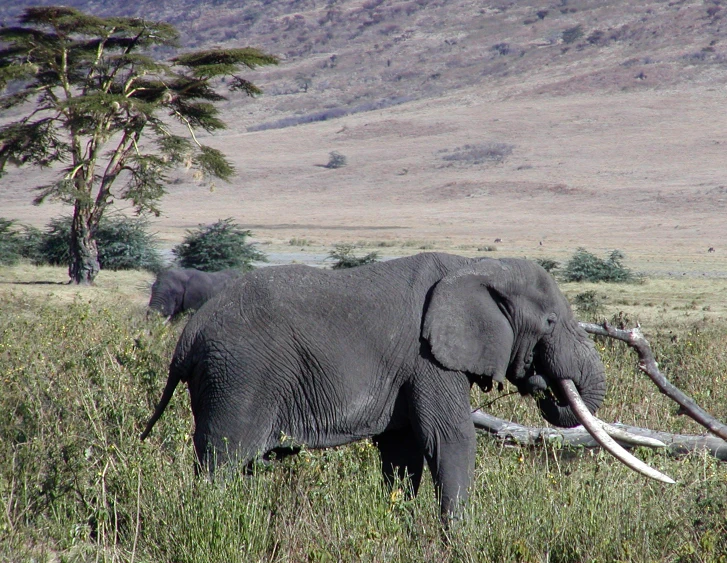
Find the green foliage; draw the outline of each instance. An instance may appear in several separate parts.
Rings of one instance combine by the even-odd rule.
[[[22,251],[23,243],[21,235],[15,226],[15,221],[0,218],[0,265],[13,265],[17,263],[22,256]]]
[[[329,160],[325,167],[331,169],[337,169],[343,167],[347,164],[347,160],[346,156],[336,151],[329,152]]]
[[[565,266],[562,273],[562,278],[568,282],[579,282],[583,281],[594,282],[627,282],[636,281],[636,277],[631,270],[622,265],[624,254],[618,250],[613,250],[605,261],[581,247],[577,249]]]
[[[78,283],[90,283],[98,270],[99,257],[94,237],[107,206],[115,199],[129,200],[138,213],[146,211],[159,215],[158,201],[164,196],[168,171],[181,165],[192,165],[206,177],[228,180],[235,170],[221,151],[200,143],[194,132],[197,128],[210,132],[225,128],[215,104],[226,99],[216,88],[224,82],[230,90],[253,96],[261,92],[254,84],[235,74],[240,70],[278,63],[276,58],[253,48],[215,49],[186,53],[166,61],[150,56],[154,49],[175,47],[178,33],[171,25],[134,18],[91,16],[69,7],[38,7],[26,9],[19,25],[0,28],[0,109],[16,108],[27,115],[0,127],[0,177],[8,164],[47,167],[57,164],[65,165],[53,182],[38,188],[37,204],[51,198],[73,206],[75,237],[70,237],[71,277]],[[175,134],[175,120],[187,135]]]
[[[120,215],[113,215],[101,219],[96,235],[99,248],[99,261],[102,269],[116,270],[142,269],[156,272],[163,267],[163,261],[157,247],[156,237],[147,231],[148,221],[143,218],[131,218]],[[52,219],[49,223],[45,232],[39,234],[32,257],[33,263],[66,266],[70,261],[68,241],[71,235],[71,217],[66,216]]]
[[[332,269],[342,269],[351,268],[375,262],[378,260],[378,252],[374,251],[362,257],[356,257],[354,253],[355,247],[354,245],[346,244],[337,244],[332,251],[329,252],[329,258],[335,260]]]
[[[552,273],[560,267],[560,263],[553,259],[547,258],[538,258],[534,260],[538,264],[548,272]]]
[[[192,415],[186,393],[180,387],[147,443],[137,437],[159,398],[180,328],[145,319],[143,307],[100,292],[69,300],[4,288],[0,295],[0,497],[0,561],[136,561],[208,563],[239,561],[390,561],[452,562],[459,561],[723,561],[727,556],[727,467],[702,453],[673,458],[640,450],[636,454],[678,479],[678,486],[666,486],[644,480],[597,450],[505,447],[482,435],[478,441],[474,479],[467,519],[454,526],[443,541],[430,474],[425,474],[419,496],[412,501],[402,494],[405,484],[389,493],[382,484],[377,450],[367,441],[329,450],[309,450],[271,466],[258,466],[251,477],[236,474],[211,482],[193,475]],[[727,418],[724,392],[727,357],[723,352],[724,325],[690,330],[673,343],[672,326],[656,327],[651,342],[658,359],[706,409],[721,419]],[[599,345],[612,386],[603,418],[633,423],[635,418],[666,431],[681,431],[689,423],[664,401],[647,378],[636,377],[636,356],[620,343]],[[522,418],[536,409],[519,397],[511,397]],[[507,418],[507,398],[492,407],[493,414]]]
[[[267,261],[266,257],[251,244],[246,242],[247,238],[252,232],[244,229],[234,222],[232,218],[228,218],[209,225],[201,225],[194,231],[188,230],[183,242],[171,249],[180,266],[186,268],[194,268],[205,271],[216,271],[231,268],[246,270],[252,269],[252,261]]]
[[[595,290],[589,290],[577,294],[573,300],[573,304],[578,312],[585,320],[594,321],[598,320],[599,315],[602,315],[604,308],[604,304],[602,299]]]

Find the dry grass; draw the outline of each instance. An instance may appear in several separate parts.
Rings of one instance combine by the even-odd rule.
[[[307,451],[275,467],[261,467],[253,478],[236,477],[213,483],[195,478],[192,468],[191,417],[187,395],[179,390],[148,442],[140,443],[137,436],[159,395],[172,349],[183,323],[169,325],[143,317],[143,295],[135,289],[148,280],[147,273],[105,273],[96,287],[84,289],[40,283],[64,278],[62,268],[0,268],[0,374],[3,383],[0,410],[0,560],[131,561],[383,561],[719,561],[727,556],[724,465],[700,453],[677,459],[646,451],[637,454],[679,481],[675,487],[648,482],[601,453],[550,447],[530,450],[505,446],[480,438],[469,516],[453,530],[450,542],[443,542],[430,478],[426,475],[420,495],[413,502],[383,489],[376,452],[369,442],[321,451]],[[723,392],[727,362],[723,347],[725,324],[690,325],[674,340],[670,325],[650,325],[658,361],[674,381],[717,417],[727,416]],[[622,346],[599,342],[610,386],[600,417],[675,432],[700,432],[635,369],[635,356]],[[525,423],[541,423],[532,401],[508,395],[486,408],[495,415]],[[669,299],[669,291],[686,300],[686,280],[654,285],[660,299]],[[687,310],[674,310],[673,323],[691,323]],[[494,396],[473,392],[474,405],[489,402]],[[645,286],[597,286],[606,292]],[[571,284],[566,291],[581,291],[592,286]]]
[[[145,271],[102,271],[96,279],[94,287],[81,287],[69,284],[69,280],[67,268],[48,266],[34,266],[24,263],[10,267],[0,267],[0,295],[9,292],[26,294],[30,299],[45,296],[51,301],[71,302],[77,299],[88,301],[113,295],[133,306],[144,307],[149,299],[151,283],[153,283],[154,275]]]

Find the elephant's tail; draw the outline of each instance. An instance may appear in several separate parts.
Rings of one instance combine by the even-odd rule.
[[[147,423],[145,430],[140,434],[140,440],[143,441],[149,435],[154,425],[161,416],[169,403],[181,378],[173,376],[170,372],[170,376],[168,379],[160,400],[153,414]]]

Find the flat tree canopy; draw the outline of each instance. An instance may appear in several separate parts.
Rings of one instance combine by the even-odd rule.
[[[217,91],[224,76],[227,89],[253,96],[261,92],[254,84],[236,74],[239,70],[277,63],[277,58],[253,48],[218,49],[189,52],[163,62],[148,54],[154,47],[175,47],[178,34],[172,25],[135,18],[98,17],[65,7],[34,7],[26,10],[18,26],[0,28],[0,111],[15,107],[26,111],[22,118],[0,126],[0,178],[7,164],[49,167],[59,162],[62,167],[54,183],[37,187],[36,205],[50,197],[74,206],[71,234],[69,275],[75,283],[92,283],[100,269],[95,234],[106,208],[115,199],[131,201],[137,213],[150,212],[159,215],[158,202],[164,194],[168,171],[181,165],[195,168],[204,175],[227,180],[235,170],[220,151],[200,143],[194,132],[200,128],[209,132],[225,128],[214,103],[227,99]]]

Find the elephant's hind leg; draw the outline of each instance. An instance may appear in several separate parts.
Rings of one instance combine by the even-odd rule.
[[[402,482],[410,481],[412,494],[416,495],[420,485],[424,461],[424,454],[411,428],[390,430],[378,435],[373,438],[373,442],[381,454],[382,471],[386,484],[392,489],[398,479]]]
[[[260,413],[250,408],[241,408],[239,404],[226,402],[217,404],[211,415],[209,409],[195,416],[194,446],[197,457],[198,470],[202,472],[213,473],[222,465],[243,471],[255,458],[260,458],[280,444],[271,438],[271,420],[267,413]]]

